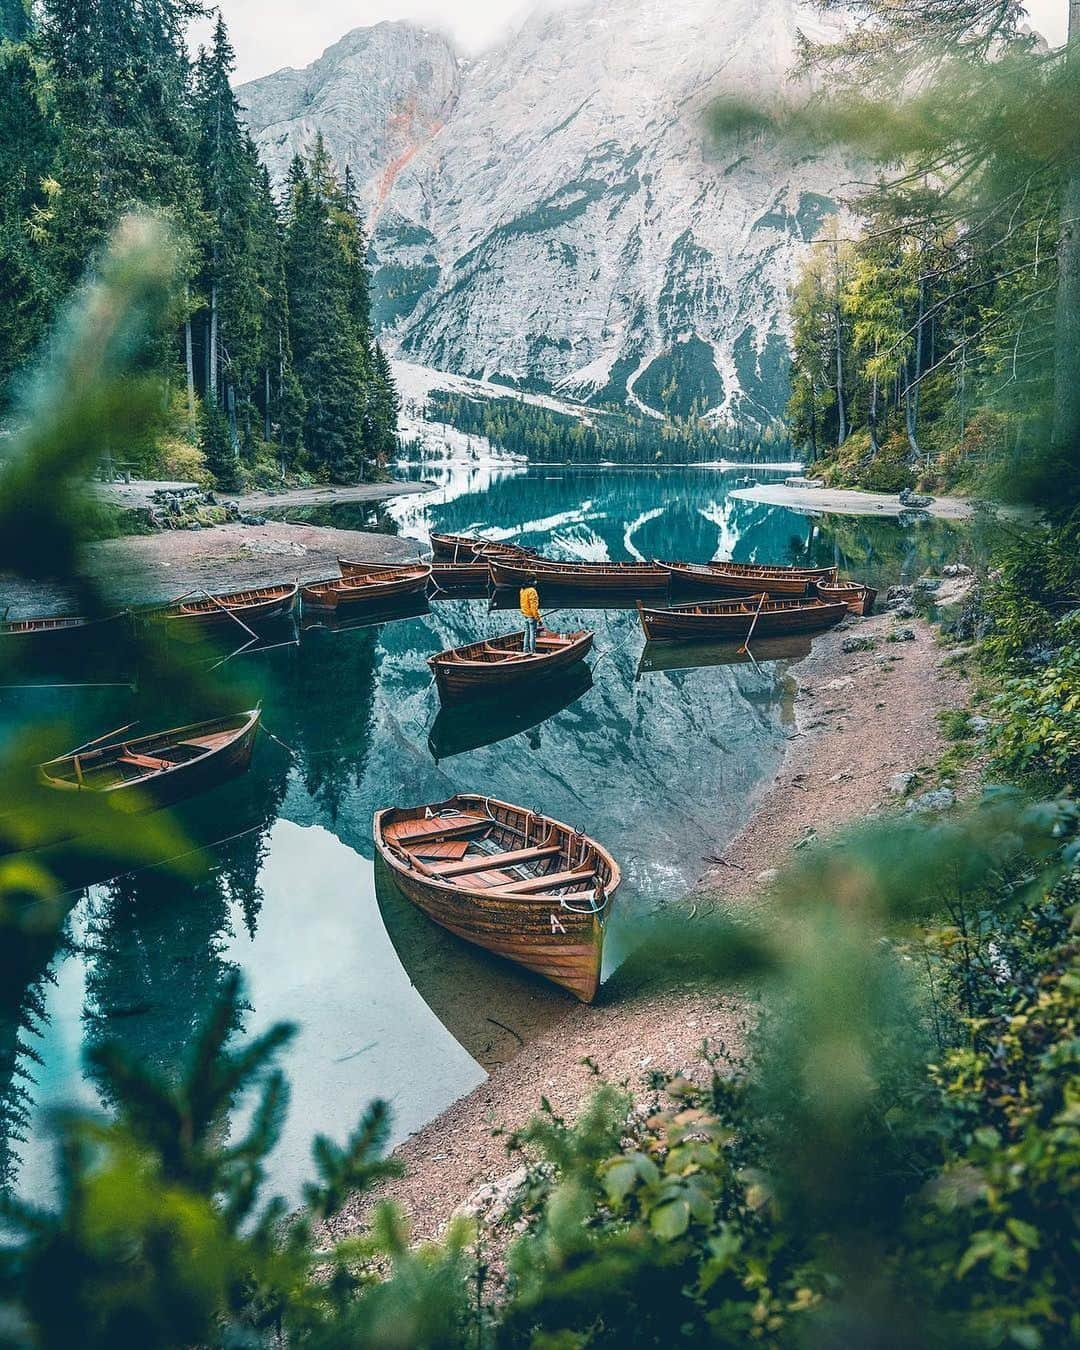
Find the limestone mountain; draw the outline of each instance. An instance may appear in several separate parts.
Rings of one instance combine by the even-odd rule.
[[[350,164],[369,215],[377,319],[389,344],[409,360],[503,384],[673,414],[711,408],[723,416],[769,419],[785,404],[788,359],[784,299],[799,254],[829,212],[846,174],[837,156],[797,157],[757,136],[724,146],[711,140],[703,118],[711,100],[726,93],[770,95],[782,85],[794,60],[797,31],[820,26],[813,11],[790,0],[584,0],[552,12],[541,9],[498,48],[467,62],[444,36],[399,21],[353,31],[303,71],[284,70],[242,87],[239,94],[262,153],[280,181],[291,157],[321,130],[338,165]]]

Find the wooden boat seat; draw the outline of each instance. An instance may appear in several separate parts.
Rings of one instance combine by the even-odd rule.
[[[516,881],[491,887],[488,894],[534,894],[591,880],[595,874],[594,867],[583,870],[571,870],[521,881]]]
[[[464,814],[454,817],[434,818],[430,821],[416,821],[417,829],[406,829],[405,825],[414,822],[402,822],[396,827],[392,836],[403,847],[410,848],[415,844],[459,836],[463,833],[471,833],[492,823],[487,816],[472,816]]]
[[[431,870],[444,879],[466,875],[470,873],[491,870],[497,870],[557,855],[561,849],[558,844],[549,846],[540,846],[507,852],[479,855],[459,861],[440,863],[432,866]]]
[[[117,762],[152,771],[158,771],[174,767],[174,761],[135,752],[126,752],[118,757]]]
[[[470,846],[470,839],[464,839],[435,841],[425,844],[418,845],[412,852],[412,856],[426,859],[430,861],[447,860],[458,860],[462,858]]]

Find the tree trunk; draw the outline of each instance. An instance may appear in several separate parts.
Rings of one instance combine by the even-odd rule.
[[[878,377],[876,372],[872,378],[868,417],[868,423],[871,454],[876,457],[880,449],[877,412],[878,406]]]
[[[1057,449],[1074,455],[1080,452],[1080,146],[1073,131],[1073,142],[1068,148],[1062,197],[1061,224],[1058,248],[1058,286],[1056,306],[1053,446]],[[1067,67],[1075,76],[1080,65],[1080,0],[1069,0]]]
[[[838,448],[842,447],[847,438],[847,430],[846,411],[844,401],[844,391],[841,314],[839,302],[834,306],[834,321],[836,352],[836,392],[838,415]]]
[[[918,296],[918,310],[914,358],[915,362],[913,377],[909,371],[909,378],[904,393],[905,417],[907,434],[912,457],[917,461],[921,453],[917,437],[917,430],[920,395],[920,380],[923,368],[923,338],[925,303],[925,280],[920,276]]]
[[[267,363],[264,373],[264,441],[268,443],[271,441],[272,430],[271,419],[271,379],[269,362]]]
[[[193,428],[196,422],[195,382],[194,377],[192,326],[190,314],[185,322],[185,362],[188,408],[190,420]]]
[[[211,285],[210,322],[209,333],[208,372],[208,389],[211,400],[216,406],[218,402],[218,318],[217,287],[216,282]]]

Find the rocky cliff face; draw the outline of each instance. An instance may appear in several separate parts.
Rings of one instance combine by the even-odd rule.
[[[553,13],[538,13],[505,45],[470,64],[459,59],[443,37],[397,22],[351,33],[305,71],[285,70],[239,90],[254,133],[276,176],[320,128],[338,164],[350,163],[369,211],[378,319],[406,358],[442,369],[587,400],[625,402],[654,412],[685,413],[696,407],[760,420],[779,413],[786,396],[785,295],[796,260],[833,204],[844,170],[836,158],[797,158],[757,136],[724,146],[711,141],[703,117],[712,99],[727,92],[767,96],[781,85],[794,57],[796,31],[818,21],[794,0],[588,0]]]

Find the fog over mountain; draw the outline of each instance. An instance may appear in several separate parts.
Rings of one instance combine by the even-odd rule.
[[[240,87],[240,96],[262,153],[279,181],[293,156],[322,132],[337,165],[352,167],[368,217],[373,253],[376,314],[388,343],[411,361],[500,382],[682,414],[695,407],[762,420],[780,412],[786,397],[785,293],[799,257],[850,176],[838,156],[798,158],[758,136],[723,145],[711,141],[703,120],[710,101],[727,91],[768,95],[786,82],[799,29],[814,31],[821,22],[806,6],[783,0],[587,0],[555,11],[540,11],[495,49],[470,62],[444,36],[405,22],[385,22],[349,33],[304,70],[287,69]]]

